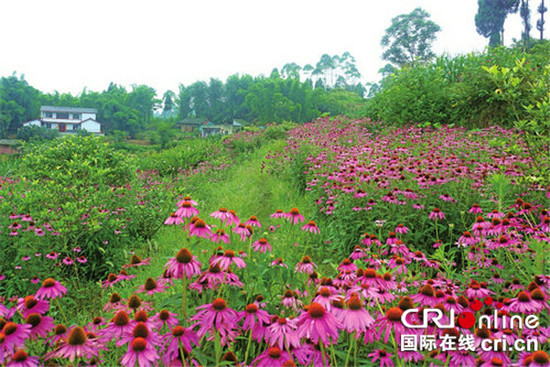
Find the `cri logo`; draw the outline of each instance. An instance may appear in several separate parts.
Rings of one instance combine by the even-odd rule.
[[[429,322],[427,315],[430,314],[434,315],[431,319],[437,327],[443,329],[454,328],[455,313],[453,309],[450,310],[449,320],[449,324],[445,325],[440,322],[444,316],[443,312],[440,309],[435,308],[431,309],[424,309],[423,325],[416,325],[410,324],[407,320],[407,315],[413,313],[417,313],[419,309],[410,309],[405,311],[402,316],[402,322],[404,326],[414,329],[423,328],[427,328]],[[468,329],[472,328],[475,324],[476,320],[474,313],[467,311],[463,311],[458,316],[458,323],[461,328]],[[493,304],[493,300],[490,296],[484,299],[483,303],[477,299],[470,302],[470,308],[476,312],[480,310],[484,304],[488,306]],[[495,306],[498,310],[503,306],[501,302],[495,302]]]

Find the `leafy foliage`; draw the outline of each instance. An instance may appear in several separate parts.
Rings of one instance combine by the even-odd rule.
[[[429,19],[429,14],[421,8],[417,8],[408,14],[403,14],[393,18],[391,26],[387,28],[381,41],[381,45],[386,48],[382,56],[382,58],[398,66],[402,66],[413,63],[416,61],[426,61],[435,56],[431,49],[431,45],[436,37],[436,33],[441,30],[440,26]]]

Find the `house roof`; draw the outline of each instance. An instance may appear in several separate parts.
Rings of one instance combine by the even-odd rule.
[[[53,112],[82,113],[97,113],[97,109],[93,108],[71,107],[46,106],[41,106],[41,112],[47,111],[48,112]]]
[[[78,125],[88,121],[98,123],[96,124],[103,125],[102,123],[94,119],[90,118],[89,118],[85,120],[76,120],[68,122],[61,122],[61,124],[67,124],[74,125]],[[42,123],[48,123],[59,124],[58,122],[52,121],[45,121],[42,119],[37,119],[33,120],[21,123],[23,124],[23,125],[37,121],[39,121]]]

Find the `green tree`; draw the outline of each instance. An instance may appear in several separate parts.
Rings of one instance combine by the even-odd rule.
[[[290,63],[285,64],[281,70],[281,74],[283,78],[287,79],[288,78],[295,78],[299,79],[300,77],[300,73],[302,69],[302,67],[298,65],[294,62]]]
[[[531,28],[530,21],[530,17],[529,0],[521,0],[520,11],[520,15],[522,19],[524,27],[522,32],[522,36],[523,48],[526,50],[530,48],[529,42],[530,40],[530,32]]]
[[[489,39],[489,46],[494,47],[502,44],[505,20],[508,14],[517,12],[520,0],[478,0],[478,11],[475,17],[475,23],[477,32],[481,35]]]
[[[540,15],[540,19],[537,20],[536,28],[540,33],[540,40],[543,40],[543,33],[545,21],[544,18],[544,14],[548,9],[545,7],[544,0],[541,0],[541,2],[538,7],[537,11]]]
[[[163,107],[163,111],[162,113],[164,117],[170,117],[175,107],[175,94],[172,90],[168,90],[164,93],[163,98],[163,103],[162,101]]]
[[[441,30],[440,26],[429,19],[430,14],[420,8],[416,8],[411,13],[400,15],[392,19],[392,24],[387,28],[380,44],[385,48],[382,58],[400,67],[414,62],[418,60],[422,61],[426,61],[432,58],[434,54],[431,50],[432,43],[436,38],[436,33]]]

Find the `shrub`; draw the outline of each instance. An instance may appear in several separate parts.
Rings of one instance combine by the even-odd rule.
[[[58,131],[37,126],[22,126],[17,132],[16,138],[27,142],[32,141],[37,141],[52,140],[59,137],[60,135]]]

